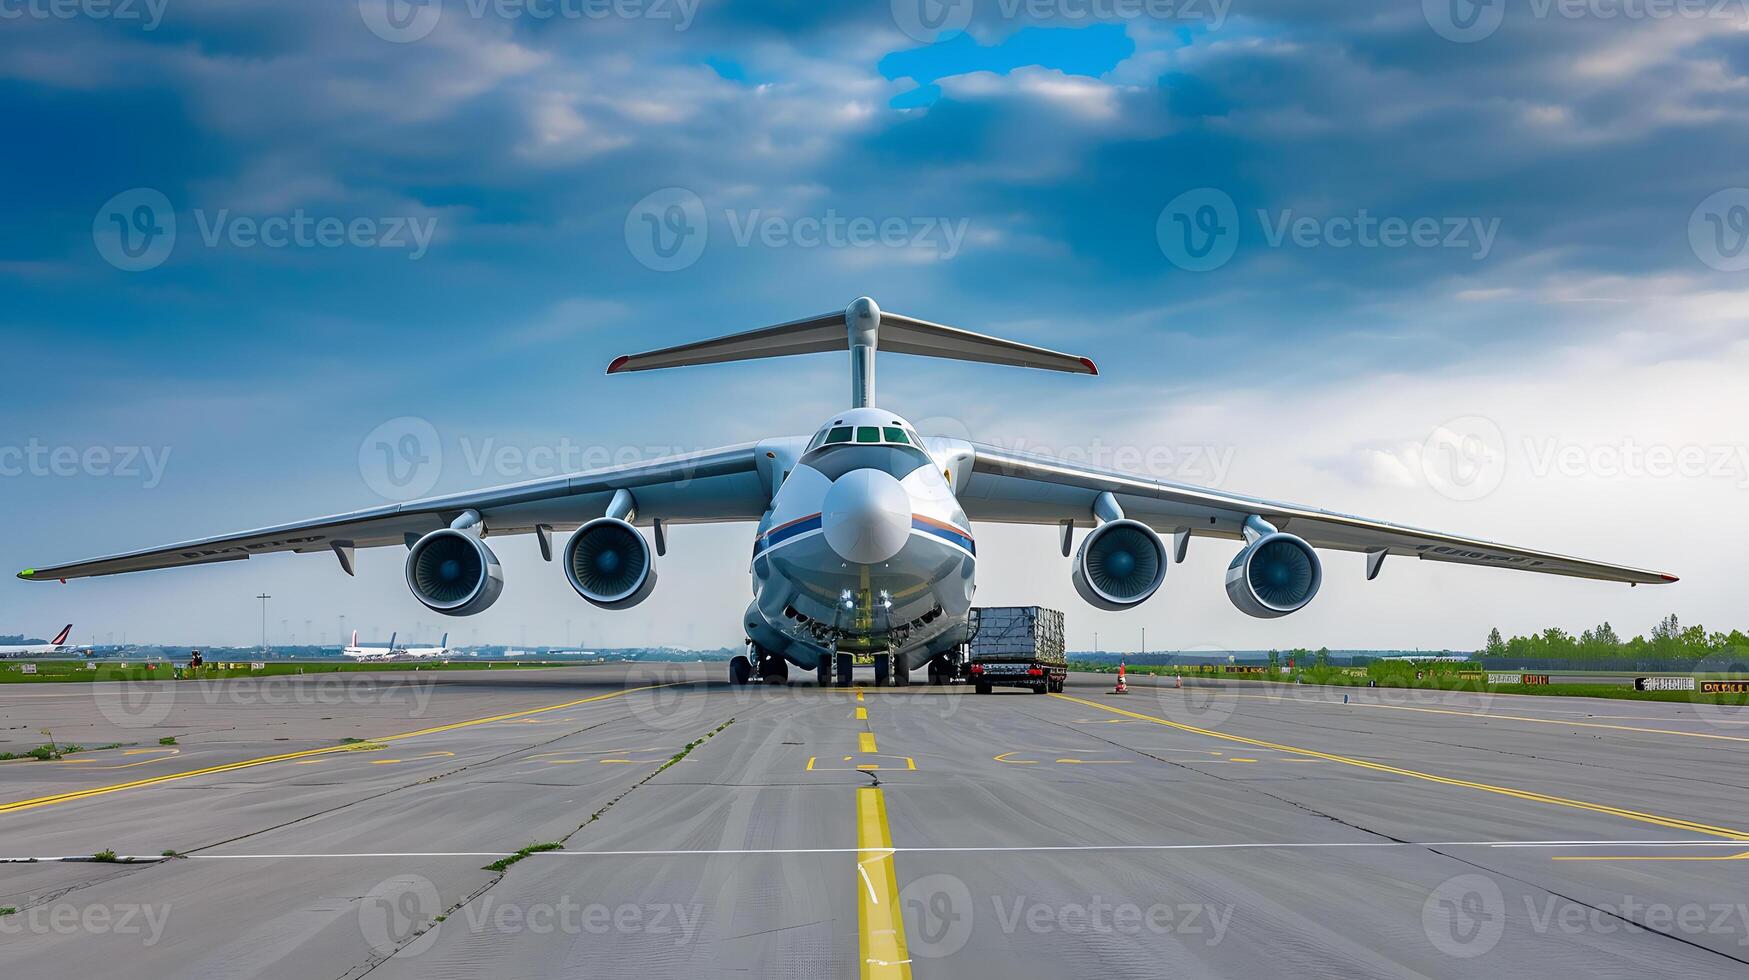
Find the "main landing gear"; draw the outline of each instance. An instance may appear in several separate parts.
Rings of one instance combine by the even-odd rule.
[[[787,684],[789,662],[780,655],[760,647],[756,644],[749,643],[749,655],[736,655],[729,661],[729,680],[732,685],[746,685],[755,681],[775,685]]]

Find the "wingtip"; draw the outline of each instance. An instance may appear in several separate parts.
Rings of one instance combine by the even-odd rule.
[[[29,580],[34,578],[36,573],[34,569],[26,569],[17,573],[17,578]]]
[[[1660,577],[1664,583],[1675,583],[1680,581],[1680,577],[1666,573],[1660,573]]]
[[[1086,357],[1080,357],[1079,360],[1088,370],[1089,374],[1095,376],[1099,376],[1099,371],[1094,361]]]
[[[620,355],[613,359],[607,369],[607,374],[611,375],[620,372],[624,366],[630,359],[630,355]]]

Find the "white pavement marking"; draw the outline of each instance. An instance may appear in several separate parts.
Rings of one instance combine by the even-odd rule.
[[[1709,839],[1676,840],[1433,841],[1429,842],[1373,841],[1351,842],[1247,842],[1156,844],[1037,845],[941,847],[893,847],[892,853],[999,853],[1003,852],[1228,850],[1475,847],[1502,848],[1693,847],[1742,847],[1744,842]],[[531,853],[530,858],[563,857],[620,857],[743,856],[865,853],[866,848],[844,847],[840,848],[624,850],[614,851],[560,850]],[[506,857],[512,852],[353,852],[349,853],[199,854],[180,855],[178,859],[203,860],[296,860],[382,858]],[[90,855],[37,857],[0,857],[0,863],[91,861]],[[174,859],[154,855],[149,857],[118,858],[118,862],[153,863]]]

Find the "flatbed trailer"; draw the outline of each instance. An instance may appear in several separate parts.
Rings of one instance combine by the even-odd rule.
[[[977,694],[989,694],[997,687],[1020,687],[1039,694],[1063,691],[1067,673],[1063,612],[1039,607],[986,607],[972,609],[972,634],[966,645],[965,674]]]

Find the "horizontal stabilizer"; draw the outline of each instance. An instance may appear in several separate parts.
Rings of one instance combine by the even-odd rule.
[[[865,345],[892,352],[1092,375],[1099,373],[1090,359],[879,310],[870,300],[862,299],[852,304],[852,308],[722,337],[616,358],[607,369],[609,374],[843,350]],[[874,323],[862,322],[853,327],[851,321],[859,313]]]

